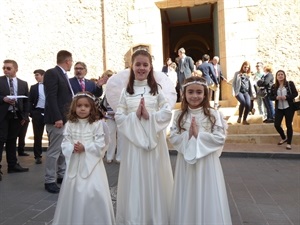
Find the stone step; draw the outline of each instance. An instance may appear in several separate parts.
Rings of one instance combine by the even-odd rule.
[[[279,135],[280,134],[274,133],[272,134],[228,134],[227,136],[226,143],[235,144],[266,144],[277,145],[277,144],[281,139]],[[300,133],[294,132],[293,137],[292,144],[295,145],[300,145]]]
[[[228,131],[227,129],[229,135],[240,134],[253,134],[257,135],[264,134],[274,134],[278,132],[275,130],[274,125],[273,123],[269,123],[255,124],[250,123],[250,125],[234,124],[235,125],[229,124],[228,129]]]

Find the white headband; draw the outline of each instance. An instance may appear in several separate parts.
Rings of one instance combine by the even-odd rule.
[[[187,86],[194,84],[197,84],[207,86],[207,83],[206,83],[199,81],[193,81],[189,82],[185,84],[182,85],[182,89]]]
[[[73,96],[73,98],[74,98],[82,96],[91,98],[94,102],[96,99],[93,95],[86,93],[79,93]]]

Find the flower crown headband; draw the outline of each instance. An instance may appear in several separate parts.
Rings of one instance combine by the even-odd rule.
[[[75,95],[74,94],[73,98],[80,97],[82,96],[91,98],[94,102],[96,99],[93,95],[86,93],[79,93]]]
[[[207,83],[206,82],[196,81],[192,81],[190,82],[189,82],[185,84],[182,85],[182,89],[183,89],[187,86],[194,84],[197,84],[207,86]]]

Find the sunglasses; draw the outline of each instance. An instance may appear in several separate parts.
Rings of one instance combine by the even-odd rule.
[[[12,70],[12,67],[2,67],[3,70],[8,70],[8,71]]]
[[[75,70],[84,70],[85,68],[76,67],[76,68],[73,69]]]

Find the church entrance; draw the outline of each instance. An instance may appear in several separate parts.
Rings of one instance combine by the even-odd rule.
[[[211,58],[215,55],[219,54],[218,26],[217,3],[212,4],[206,4],[189,7],[165,8],[161,8],[162,33],[163,43],[163,53],[164,59],[170,57],[174,62],[178,56],[177,53],[178,49],[182,47],[185,48],[187,55],[193,58],[194,62],[202,58],[202,54],[209,54]]]

